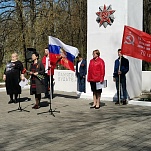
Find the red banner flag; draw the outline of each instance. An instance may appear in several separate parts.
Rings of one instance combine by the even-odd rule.
[[[122,44],[122,48],[120,49],[122,49],[121,53],[125,55],[140,59],[148,62],[151,62],[151,35],[148,34],[137,29],[127,26],[125,26],[124,29]]]

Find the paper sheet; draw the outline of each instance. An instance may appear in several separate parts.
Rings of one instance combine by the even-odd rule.
[[[106,88],[107,86],[107,80],[104,80],[102,83],[98,82],[96,82],[96,90],[103,89],[101,88]]]
[[[27,81],[26,77],[24,81],[22,79],[19,83],[19,84],[22,88],[28,84],[28,79]]]

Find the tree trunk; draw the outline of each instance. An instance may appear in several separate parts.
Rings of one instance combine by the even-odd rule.
[[[22,48],[24,53],[25,59],[25,63],[27,69],[26,55],[26,46],[25,35],[24,28],[23,13],[23,9],[22,0],[15,0],[16,4],[16,10],[17,14],[18,24],[19,29],[22,36]]]
[[[33,48],[35,48],[36,43],[36,39],[35,36],[36,38],[35,33],[36,35],[34,25],[35,23],[35,4],[34,0],[30,0],[30,18],[31,32],[31,43]]]

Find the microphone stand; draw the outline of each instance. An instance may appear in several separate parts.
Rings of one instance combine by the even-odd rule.
[[[18,109],[12,110],[7,112],[9,113],[14,111],[18,111],[23,112],[21,111],[29,112],[31,112],[21,108],[20,101],[20,95],[19,93],[19,97],[18,101],[19,99],[18,103],[19,103]]]
[[[51,69],[50,67],[49,71],[50,69],[50,91],[49,104],[49,110],[44,112],[38,113],[37,114],[37,115],[45,113],[50,113],[51,115],[55,117],[54,112],[59,113],[60,113],[60,111],[56,111],[56,109],[52,110],[52,98],[53,100],[52,95],[52,89],[53,91],[52,84],[53,86],[52,82],[53,78],[52,80]],[[56,61],[55,65],[63,58],[61,57]]]
[[[9,113],[14,111],[18,111],[23,112],[21,111],[29,112],[31,112],[21,108],[20,101],[20,93],[19,95],[19,105],[18,109],[12,110],[7,112]]]

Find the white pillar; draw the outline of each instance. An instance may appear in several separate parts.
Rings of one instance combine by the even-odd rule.
[[[121,47],[124,25],[132,26],[133,27],[142,30],[142,26],[143,6],[143,1],[141,0],[123,0],[125,1],[117,0],[87,0],[88,4],[87,5],[88,9],[87,10],[87,61],[88,66],[89,64],[90,59],[92,59],[92,51],[98,48],[101,52],[101,57],[105,61],[106,69],[105,79],[107,79],[108,83],[108,87],[103,89],[102,97],[104,98],[113,100],[113,97],[117,96],[116,95],[116,91],[115,84],[112,79],[113,75],[114,61],[118,58],[117,51]],[[142,61],[140,60],[125,56],[129,59],[130,67],[129,73],[127,75],[127,88],[130,98],[137,96],[141,93],[142,75]],[[113,24],[110,26],[109,24],[105,29],[103,26],[99,27],[99,25],[96,21],[97,16],[95,12],[99,12],[99,7],[104,5],[108,6],[110,5],[112,6],[112,10],[115,10],[114,14],[113,14],[115,18]],[[87,81],[86,86],[86,94],[82,94],[81,97],[83,98],[91,97],[92,99],[92,93],[90,87],[90,85]]]

